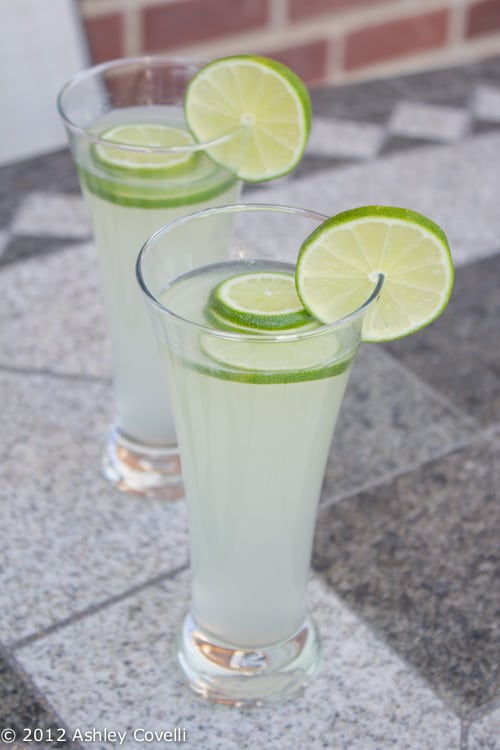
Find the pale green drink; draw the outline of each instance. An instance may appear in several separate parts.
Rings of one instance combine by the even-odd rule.
[[[141,293],[137,286],[134,270],[139,250],[149,236],[162,225],[201,208],[235,202],[241,186],[232,173],[216,164],[202,152],[195,154],[193,161],[160,179],[141,179],[130,172],[119,176],[110,174],[93,158],[91,144],[83,143],[78,162],[80,178],[91,216],[95,240],[100,261],[109,322],[112,356],[116,426],[127,436],[138,442],[154,446],[175,445],[176,439],[169,395],[159,364],[158,347]],[[116,112],[95,125],[91,131],[97,134],[119,124],[153,122],[180,127],[171,108],[127,108],[126,113]],[[200,233],[197,245],[206,263],[219,256],[217,239]]]
[[[190,688],[210,699],[236,705],[258,705],[278,701],[296,694],[316,672],[320,658],[320,639],[306,608],[306,592],[316,513],[330,444],[351,366],[359,346],[364,314],[379,293],[380,284],[360,307],[341,320],[326,326],[312,320],[280,330],[244,329],[229,318],[217,320],[214,291],[227,279],[286,274],[293,284],[293,272],[300,243],[325,220],[322,215],[288,207],[239,205],[199,212],[160,229],[145,245],[138,259],[138,279],[149,303],[164,359],[165,378],[170,382],[188,506],[192,579],[191,609],[180,628],[176,644],[176,659]],[[219,225],[224,228],[223,261],[178,271],[178,261],[200,232],[210,233]]]
[[[65,123],[83,191],[90,212],[102,274],[112,352],[113,388],[113,419],[101,464],[105,477],[119,489],[143,496],[174,498],[182,496],[182,484],[176,437],[168,391],[161,375],[157,347],[135,279],[135,262],[140,248],[151,233],[165,223],[196,210],[237,200],[240,187],[234,173],[214,163],[205,153],[210,144],[196,143],[191,136],[173,140],[157,137],[159,130],[186,134],[183,112],[184,93],[188,84],[200,67],[200,63],[164,58],[147,57],[114,61],[84,71],[67,84],[59,96],[59,109]],[[205,256],[207,261],[217,258],[218,238],[201,235],[190,263],[194,266]],[[124,128],[129,130],[125,138],[116,137]]]
[[[281,372],[238,370],[210,357],[212,341],[208,333],[199,335],[198,346],[172,348],[169,363],[170,382],[175,393],[177,431],[183,463],[183,476],[188,497],[193,583],[192,614],[202,628],[229,643],[243,643],[253,648],[284,640],[299,628],[305,617],[305,597],[317,505],[331,439],[355,351],[340,350],[335,336],[330,334],[332,353],[314,351],[311,364],[305,360],[300,369]],[[211,291],[222,279],[244,271],[275,270],[276,264],[237,262],[209,267],[186,275],[161,296],[159,301],[178,316],[207,325],[203,312]],[[256,342],[249,348],[273,346]]]

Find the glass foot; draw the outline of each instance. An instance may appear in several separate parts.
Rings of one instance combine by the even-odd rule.
[[[158,499],[174,500],[183,496],[184,492],[181,473],[181,467],[177,446],[167,447],[157,447],[145,445],[137,442],[127,437],[117,429],[112,427],[109,433],[101,463],[101,469],[105,478],[119,490],[142,497]]]
[[[312,620],[307,618],[301,628],[286,641],[252,649],[238,648],[221,643],[198,628],[189,613],[184,620],[178,634],[175,646],[176,660],[191,689],[205,698],[218,703],[242,707],[255,707],[282,702],[300,694],[318,670],[321,658],[321,644],[318,631]]]

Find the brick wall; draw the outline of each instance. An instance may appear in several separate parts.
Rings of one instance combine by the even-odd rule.
[[[79,0],[93,61],[98,62],[117,57],[153,53],[169,54],[207,59],[228,54],[260,53],[279,59],[294,69],[311,86],[327,82],[344,82],[444,66],[500,54],[500,0]]]

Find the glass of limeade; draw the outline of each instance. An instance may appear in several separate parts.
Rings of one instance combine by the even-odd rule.
[[[135,280],[135,264],[138,251],[148,236],[160,226],[197,209],[233,202],[238,199],[240,184],[232,172],[212,161],[204,151],[215,143],[194,143],[185,126],[182,103],[187,85],[202,64],[183,60],[149,57],[119,60],[96,66],[80,73],[62,88],[58,101],[59,111],[64,121],[83,192],[90,211],[102,274],[111,343],[114,392],[114,420],[110,429],[102,460],[103,474],[119,489],[139,495],[173,499],[183,494],[175,429],[168,392],[160,365],[159,355],[143,300]],[[215,237],[199,234],[196,250],[207,262],[216,258],[220,250]]]
[[[309,318],[281,330],[258,330],[223,317],[214,302],[214,290],[230,278],[249,273],[293,274],[299,245],[326,217],[318,213],[289,207],[251,204],[221,207],[194,213],[160,229],[143,246],[137,264],[137,277],[150,308],[172,393],[188,508],[192,583],[191,607],[178,632],[175,648],[176,660],[190,687],[206,698],[227,704],[251,706],[276,702],[297,694],[315,673],[320,661],[320,637],[305,605],[317,506],[332,436],[350,372],[360,342],[363,317],[380,292],[382,277],[367,299],[343,319],[325,326]],[[185,259],[200,236],[218,232],[224,240],[225,259],[190,268]]]

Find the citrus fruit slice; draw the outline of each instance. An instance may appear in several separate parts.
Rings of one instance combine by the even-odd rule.
[[[310,323],[312,319],[305,310],[296,292],[294,275],[290,273],[266,271],[237,274],[228,278],[216,286],[210,297],[209,306],[215,314],[231,323],[258,329],[289,329]]]
[[[209,358],[223,369],[205,368],[207,372],[221,378],[243,382],[264,384],[297,382],[320,379],[339,374],[347,369],[352,361],[353,355],[339,359],[342,349],[341,342],[334,332],[329,332],[325,339],[325,334],[315,337],[294,339],[288,336],[282,340],[277,341],[274,337],[264,335],[260,338],[256,334],[251,340],[243,336],[238,340],[230,340],[226,338],[204,335],[201,342],[202,349]]]
[[[90,133],[101,140],[90,146],[91,167],[87,168],[85,158],[79,165],[80,179],[87,189],[103,199],[122,206],[144,208],[166,208],[201,203],[212,199],[229,190],[233,191],[227,198],[226,202],[232,202],[237,193],[237,178],[232,172],[217,164],[200,150],[192,150],[193,138],[187,131],[181,128],[157,122],[137,122],[117,125],[99,133]]]
[[[219,144],[207,147],[207,152],[218,162],[236,172],[240,178],[249,182],[266,181],[290,172],[300,160],[306,147],[311,125],[311,105],[307,88],[297,75],[281,63],[259,56],[244,55],[222,58],[210,63],[200,70],[189,83],[184,102],[185,117],[189,128],[197,140],[204,143],[232,135]]]
[[[448,242],[442,229],[425,216],[407,209],[383,206],[366,206],[343,212],[327,220],[307,238],[300,249],[296,267],[296,283],[298,294],[306,310],[323,323],[330,323],[340,319],[357,309],[369,297],[381,273],[385,277],[379,298],[366,312],[363,322],[363,340],[370,342],[388,341],[406,336],[431,323],[445,308],[451,295],[454,273]]]
[[[191,167],[196,157],[196,152],[188,150],[174,150],[193,145],[193,138],[186,130],[158,123],[127,123],[110,128],[99,135],[100,142],[93,146],[94,159],[107,171],[122,173],[133,171],[135,175],[143,177],[158,177]],[[118,146],[102,144],[102,140]],[[132,147],[131,149],[121,148],[117,145]],[[147,151],[138,149],[152,149]]]

